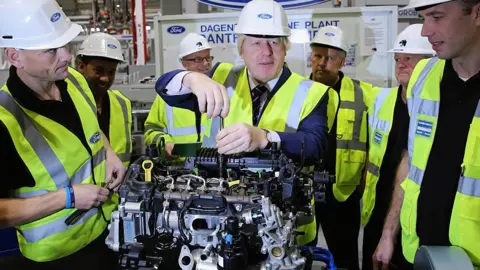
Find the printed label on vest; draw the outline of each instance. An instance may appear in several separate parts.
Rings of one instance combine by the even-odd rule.
[[[430,137],[432,131],[433,125],[433,123],[431,122],[426,121],[422,120],[419,120],[417,124],[416,133],[418,135],[424,136],[426,137]]]
[[[374,142],[378,144],[380,144],[383,137],[383,134],[379,133],[381,132],[376,131],[374,137]]]
[[[100,132],[96,132],[96,133],[92,135],[92,136],[89,140],[89,141],[91,144],[95,144],[97,142],[101,139],[101,135]]]

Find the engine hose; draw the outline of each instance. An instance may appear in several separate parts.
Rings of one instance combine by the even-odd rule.
[[[304,246],[299,246],[298,248],[302,250],[305,250],[311,252],[313,259],[315,260],[324,262],[327,266],[327,270],[337,270],[337,269],[334,263],[334,259],[332,254],[329,250],[322,248],[318,247]]]

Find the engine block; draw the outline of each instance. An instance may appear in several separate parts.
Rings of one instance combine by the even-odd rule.
[[[117,210],[112,213],[106,244],[113,250],[119,253],[122,269],[243,269],[271,269],[288,270],[303,269],[307,260],[297,247],[296,237],[299,233],[296,229],[299,224],[306,219],[313,219],[311,209],[312,198],[321,198],[321,188],[328,179],[317,174],[305,174],[283,155],[275,152],[256,154],[264,159],[255,162],[255,157],[229,156],[221,157],[210,149],[202,149],[197,157],[186,157],[180,167],[178,163],[168,163],[154,152],[142,157],[131,165],[127,172],[124,183],[119,190],[120,203]],[[152,164],[150,168],[145,169],[145,162]]]

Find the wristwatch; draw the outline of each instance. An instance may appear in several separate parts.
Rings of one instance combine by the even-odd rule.
[[[270,149],[272,146],[272,136],[269,130],[265,129],[264,130],[266,133],[267,140],[268,142],[266,146],[265,145],[265,149]]]

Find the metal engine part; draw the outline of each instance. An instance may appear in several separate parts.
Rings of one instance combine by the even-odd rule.
[[[304,268],[307,259],[301,255],[296,243],[297,216],[310,214],[310,201],[315,196],[312,191],[318,177],[304,177],[296,174],[299,170],[285,159],[270,155],[276,162],[263,161],[261,166],[269,167],[265,164],[273,164],[269,171],[263,170],[247,171],[248,163],[238,158],[225,158],[226,177],[212,177],[211,171],[206,172],[198,171],[202,166],[192,168],[190,162],[187,167],[170,166],[157,154],[161,152],[150,147],[146,151],[150,156],[144,156],[132,164],[127,172],[124,183],[119,190],[120,203],[117,210],[112,213],[108,236],[105,242],[109,248],[117,252],[120,258],[122,269],[149,269],[244,270],[254,265],[262,269],[295,270]],[[146,177],[141,165],[144,160],[153,161],[154,166],[151,172],[151,182],[145,181]],[[202,164],[210,163],[216,160],[201,158]],[[234,162],[236,166],[229,166],[229,162]],[[207,164],[209,170],[213,168],[212,164]],[[250,163],[256,163],[249,158]]]

